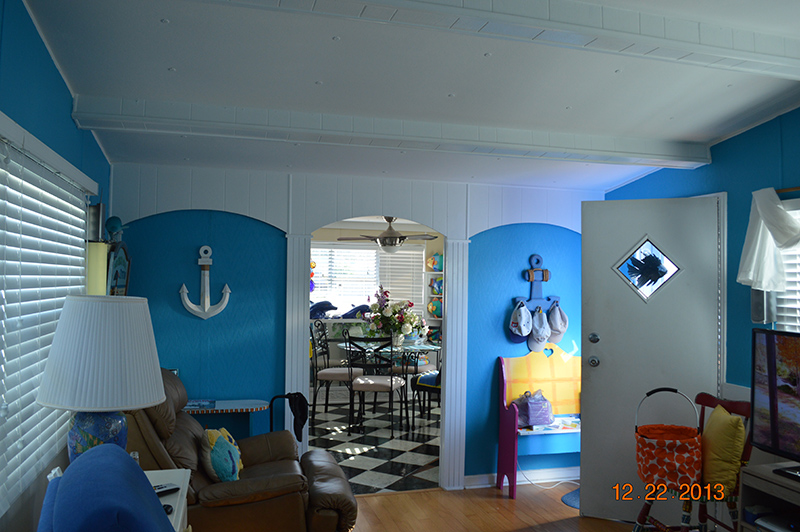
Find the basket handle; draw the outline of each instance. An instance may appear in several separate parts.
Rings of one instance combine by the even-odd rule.
[[[698,433],[700,433],[700,428],[699,413],[697,407],[693,401],[686,395],[675,388],[665,387],[660,387],[651,390],[645,394],[645,395],[641,400],[637,408],[635,419],[635,432],[638,432],[638,418],[639,410],[643,402],[649,397],[657,393],[664,392],[676,393],[684,397],[692,406],[695,412]]]

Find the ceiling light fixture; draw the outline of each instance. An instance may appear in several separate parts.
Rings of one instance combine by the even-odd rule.
[[[394,229],[391,224],[398,218],[389,216],[382,217],[389,225],[387,229],[377,236],[361,235],[357,237],[340,237],[336,240],[343,241],[359,241],[368,240],[377,243],[380,249],[388,253],[395,253],[402,245],[407,240],[435,240],[437,236],[427,234],[404,235]]]

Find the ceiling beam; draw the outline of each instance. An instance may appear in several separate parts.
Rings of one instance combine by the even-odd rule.
[[[538,44],[596,51],[697,66],[760,74],[783,79],[800,80],[800,39],[796,39],[715,24],[570,0],[242,0],[192,0],[197,2],[218,4],[232,7],[310,13],[391,24],[408,25]]]
[[[416,150],[533,159],[566,160],[577,162],[625,164],[692,169],[710,163],[709,149],[705,144],[593,135],[583,135],[543,131],[360,116],[327,114],[281,109],[258,109],[173,102],[78,95],[73,100],[73,118],[80,129],[201,136],[209,136],[278,142],[344,145],[402,150]]]

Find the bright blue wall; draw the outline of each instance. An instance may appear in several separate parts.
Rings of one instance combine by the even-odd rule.
[[[750,296],[748,287],[735,283],[748,220],[753,191],[767,187],[779,188],[800,186],[800,110],[795,110],[719,144],[711,149],[712,163],[696,170],[661,170],[606,195],[607,200],[683,197],[726,191],[728,196],[728,289],[727,382],[744,386],[750,386],[751,346]]]
[[[515,297],[530,297],[530,284],[523,279],[522,272],[530,267],[529,258],[532,254],[540,254],[544,263],[543,267],[551,271],[551,280],[543,285],[542,294],[561,296],[561,305],[569,320],[568,330],[559,346],[568,352],[572,350],[573,341],[580,347],[581,315],[581,238],[578,233],[561,227],[544,224],[517,224],[493,228],[472,237],[469,250],[469,303],[467,377],[466,467],[465,475],[487,474],[496,472],[498,445],[499,374],[498,357],[515,357],[528,355],[527,344],[515,344],[508,340],[508,325]],[[520,457],[520,467],[524,470],[558,467],[570,467],[579,465],[579,453]]]
[[[104,202],[108,204],[109,165],[93,136],[89,131],[79,130],[71,118],[72,96],[51,58],[21,0],[3,0],[0,18],[0,110],[92,179],[98,183]]]
[[[148,298],[161,366],[177,369],[190,398],[221,399],[269,399],[284,392],[286,302],[286,240],[284,232],[260,221],[231,213],[195,210],[165,213],[137,220],[128,224],[123,236],[131,256],[131,272],[129,294]],[[212,305],[220,301],[222,287],[227,283],[232,291],[227,308],[215,317],[203,320],[188,313],[181,303],[179,288],[185,283],[191,302],[199,303],[200,269],[197,263],[200,248],[208,244],[212,249],[210,276],[210,299]],[[269,431],[269,417],[265,414],[256,416],[260,433]],[[283,403],[274,415],[277,428],[283,427]]]

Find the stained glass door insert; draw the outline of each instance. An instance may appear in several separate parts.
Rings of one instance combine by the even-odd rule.
[[[646,301],[654,294],[671,278],[680,271],[679,267],[671,260],[646,236],[641,243],[616,266],[615,270],[642,299]]]

